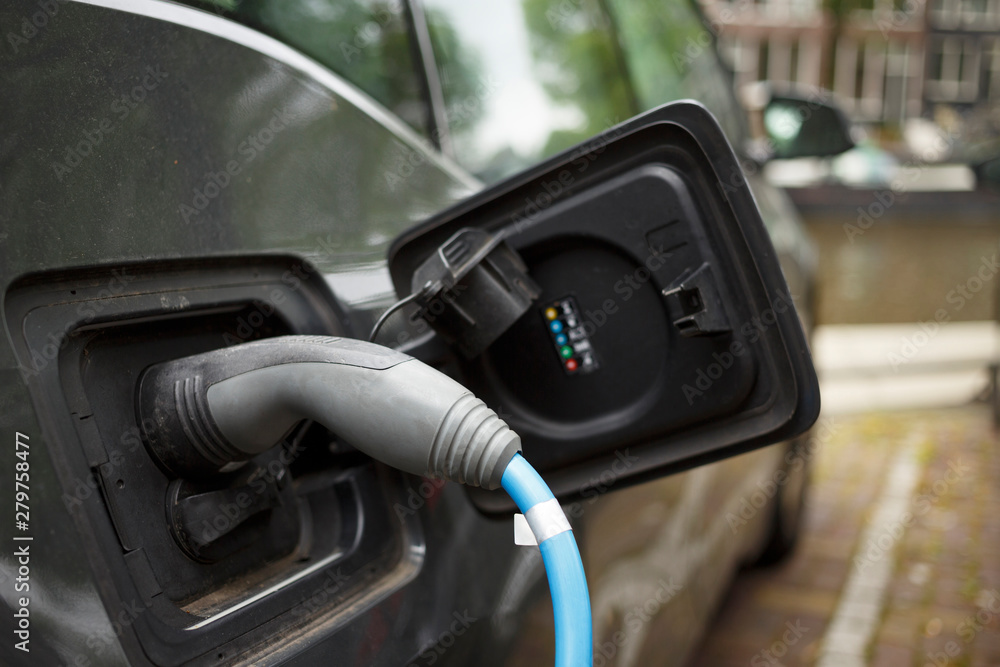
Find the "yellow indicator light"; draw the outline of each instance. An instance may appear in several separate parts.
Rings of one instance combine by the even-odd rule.
[[[550,307],[545,310],[545,315],[547,319],[552,320],[556,319],[558,315],[558,311],[554,308]]]

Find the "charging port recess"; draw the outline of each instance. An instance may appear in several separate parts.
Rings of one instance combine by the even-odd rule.
[[[156,464],[142,438],[135,407],[136,381],[151,364],[260,339],[290,334],[351,335],[353,326],[317,271],[291,283],[282,277],[303,260],[291,257],[257,256],[141,265],[36,276],[13,285],[4,299],[8,331],[23,333],[14,341],[22,374],[48,428],[46,444],[56,464],[66,503],[79,526],[82,553],[107,587],[101,591],[112,618],[123,601],[140,601],[150,611],[123,631],[135,634],[147,659],[158,665],[182,664],[207,655],[253,655],[255,651],[271,651],[293,628],[302,633],[346,602],[363,606],[414,579],[423,557],[421,528],[415,514],[398,517],[392,507],[406,502],[404,476],[370,460],[318,425],[306,422],[291,431],[282,444],[225,474],[202,480],[172,476]],[[111,269],[128,278],[111,291],[106,287]],[[321,601],[302,607],[318,589],[328,591]]]

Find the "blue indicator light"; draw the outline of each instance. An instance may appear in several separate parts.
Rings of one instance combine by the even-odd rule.
[[[559,320],[553,320],[549,325],[552,332],[557,334],[561,332],[563,328],[563,323]]]
[[[556,343],[561,346],[566,344],[568,341],[567,336],[563,333],[559,333],[555,338]]]

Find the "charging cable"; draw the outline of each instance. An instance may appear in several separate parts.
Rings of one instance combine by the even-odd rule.
[[[417,475],[437,477],[489,489],[504,488],[524,514],[539,544],[552,593],[556,633],[556,663],[558,667],[590,667],[592,652],[590,605],[580,554],[567,519],[543,480],[521,455],[521,437],[463,385],[418,360],[391,349],[358,340],[319,336],[285,336],[247,343],[154,365],[144,371],[139,381],[137,411],[148,449],[161,467],[175,477],[208,478],[237,469],[244,462],[276,445],[304,418],[321,423],[357,449],[386,464]]]
[[[587,584],[580,553],[569,523],[559,504],[544,481],[531,465],[518,452],[511,460],[502,476],[502,485],[522,512],[540,548],[550,588],[555,622],[556,652],[556,667],[592,666],[592,618]]]

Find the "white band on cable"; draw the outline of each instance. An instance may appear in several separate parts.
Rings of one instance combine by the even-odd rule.
[[[554,498],[537,504],[529,509],[524,516],[535,538],[539,544],[550,538],[562,533],[572,530],[570,525],[558,501]]]

